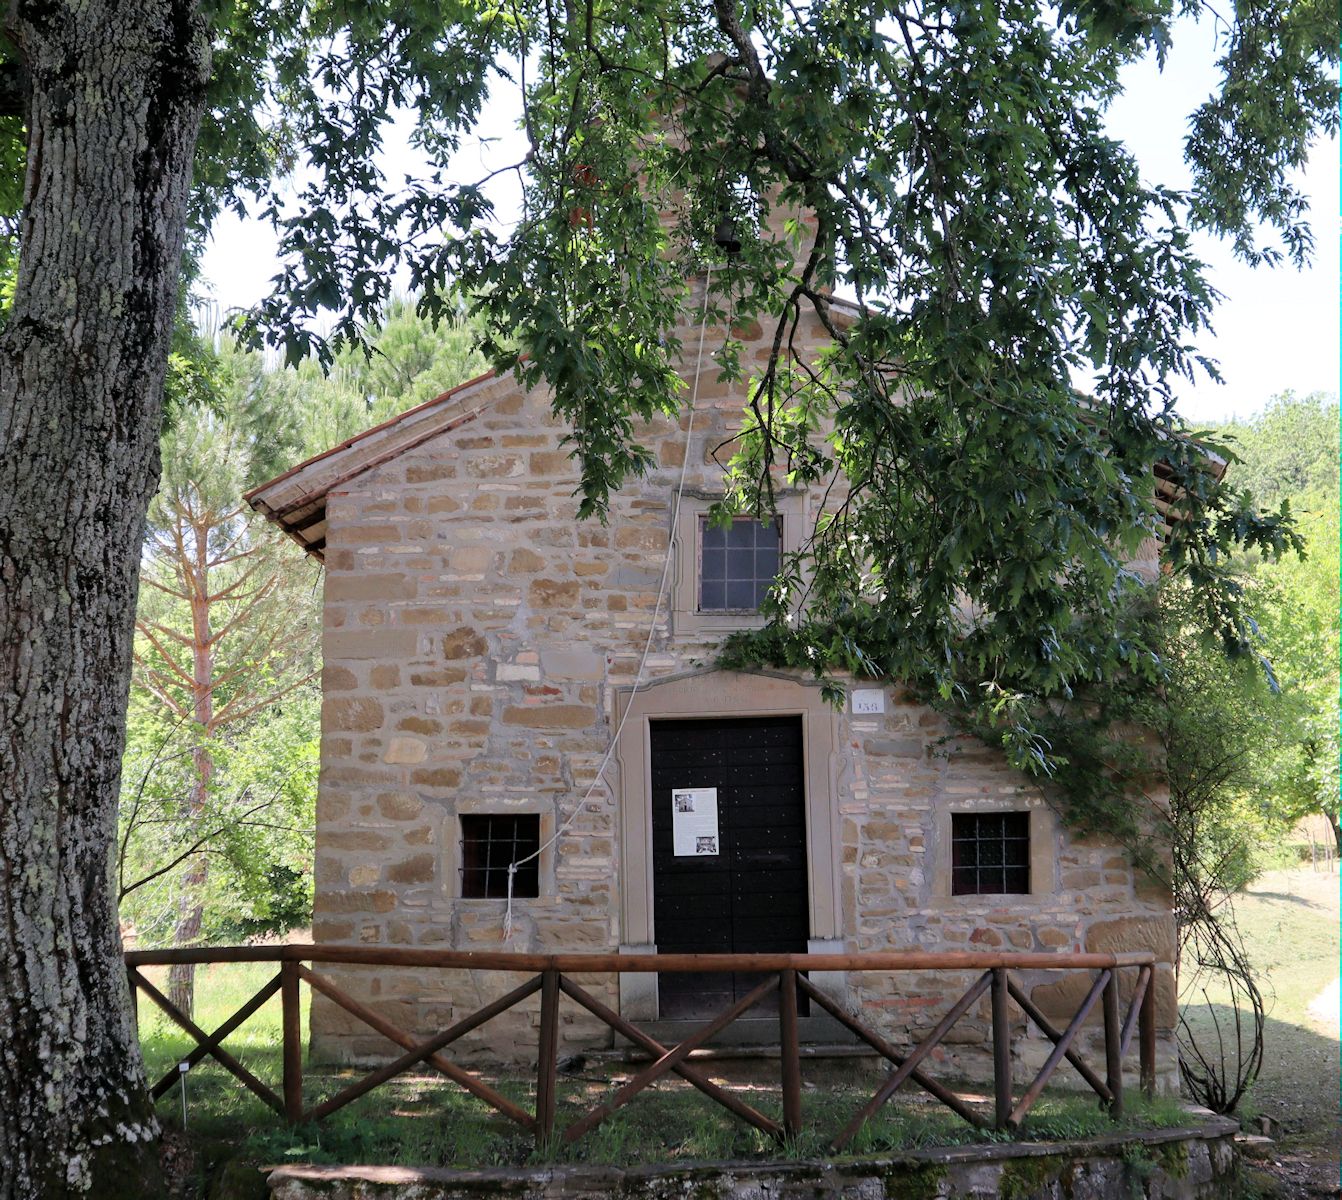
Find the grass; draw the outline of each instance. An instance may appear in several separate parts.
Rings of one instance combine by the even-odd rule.
[[[1256,966],[1267,1007],[1264,1068],[1248,1100],[1247,1109],[1278,1119],[1288,1139],[1307,1146],[1336,1146],[1340,1081],[1337,1026],[1310,1013],[1309,1005],[1338,975],[1339,876],[1305,869],[1268,871],[1235,901],[1235,913],[1250,961]],[[1199,1039],[1215,1037],[1211,1021],[1205,1013],[1194,1013],[1193,1026]],[[1224,1005],[1225,993],[1211,986],[1207,994],[1212,1003]]]
[[[532,1136],[459,1090],[428,1076],[401,1077],[318,1123],[289,1128],[218,1068],[202,1069],[193,1085],[188,1129],[201,1151],[203,1174],[230,1157],[258,1164],[294,1162],[355,1163],[471,1168],[581,1162],[627,1166],[645,1163],[831,1157],[825,1144],[869,1093],[856,1088],[818,1089],[805,1095],[803,1116],[807,1132],[783,1150],[693,1090],[676,1085],[644,1093],[573,1146],[536,1148]],[[1048,1141],[1084,1138],[1128,1130],[1172,1127],[1187,1123],[1187,1115],[1174,1101],[1130,1099],[1125,1117],[1116,1123],[1091,1099],[1068,1095],[1040,1101],[1015,1138],[973,1128],[943,1109],[915,1102],[889,1105],[860,1131],[848,1151],[853,1155],[879,1155],[924,1147],[1015,1140]],[[611,1090],[606,1082],[564,1081],[558,1108],[559,1126],[575,1119]],[[534,1096],[528,1080],[491,1078],[502,1092],[528,1108]],[[774,1089],[752,1089],[748,1101],[777,1120],[782,1110]],[[278,1080],[278,1059],[272,1055],[248,1055],[247,1064],[268,1082]],[[340,1075],[310,1077],[308,1097],[327,1095],[347,1080]],[[180,1101],[174,1094],[161,1102],[160,1112],[169,1127],[180,1125]]]
[[[664,1081],[623,1108],[572,1147],[536,1148],[532,1136],[435,1074],[403,1076],[377,1089],[319,1123],[291,1128],[222,1068],[208,1061],[192,1069],[187,1079],[187,1126],[179,1140],[190,1148],[188,1195],[233,1158],[253,1163],[353,1162],[456,1167],[516,1166],[559,1161],[631,1165],[637,1163],[779,1158],[780,1148],[680,1081]],[[1090,1137],[1122,1130],[1174,1126],[1187,1121],[1177,1103],[1129,1097],[1127,1117],[1115,1124],[1091,1097],[1060,1095],[1040,1101],[1015,1138],[1042,1141]],[[1005,1135],[974,1129],[945,1109],[911,1098],[887,1105],[855,1138],[850,1153],[861,1155],[890,1153],[927,1146],[1008,1140]],[[869,1095],[872,1085],[859,1083],[807,1089],[803,1097],[804,1135],[781,1152],[784,1157],[828,1156],[825,1144]],[[229,964],[199,970],[195,1020],[208,1031],[222,1023],[274,974],[274,964]],[[279,999],[274,997],[226,1040],[226,1047],[265,1083],[279,1091],[281,1079]],[[193,1043],[141,997],[141,1041],[151,1080],[171,1070]],[[561,1128],[607,1096],[632,1072],[625,1064],[613,1064],[606,1076],[562,1077],[556,1124]],[[334,1093],[360,1075],[361,1071],[308,1071],[304,1089],[308,1105]],[[732,1085],[745,1100],[775,1119],[781,1119],[781,1100],[776,1086]],[[531,1079],[490,1075],[490,1083],[529,1110],[535,1097]],[[158,1104],[159,1116],[170,1131],[182,1130],[182,1092],[174,1087]],[[154,972],[156,986],[166,987],[165,972]]]
[[[832,1157],[825,1144],[867,1094],[838,1088],[809,1096],[804,1109],[805,1132],[784,1150],[695,1092],[680,1089],[646,1093],[614,1114],[574,1146],[535,1147],[531,1136],[457,1092],[428,1081],[400,1086],[397,1099],[368,1097],[319,1125],[287,1130],[274,1123],[248,1137],[245,1152],[270,1161],[363,1162],[452,1167],[519,1166],[557,1162],[584,1162],[627,1166],[645,1163]],[[849,1153],[858,1156],[898,1152],[923,1147],[1014,1140],[1046,1141],[1097,1136],[1122,1130],[1171,1127],[1188,1122],[1180,1106],[1168,1101],[1131,1105],[1122,1122],[1114,1122],[1093,1102],[1070,1097],[1041,1102],[1015,1139],[975,1129],[949,1113],[920,1104],[890,1105],[855,1137]],[[558,1123],[575,1120],[593,1101],[574,1090],[559,1104]],[[755,1094],[749,1102],[776,1120],[780,1115],[777,1099]],[[526,1102],[527,1088],[505,1083],[505,1091]]]
[[[223,1023],[278,973],[278,963],[237,963],[196,968],[194,1022],[209,1032]],[[153,1081],[183,1058],[196,1043],[150,1001],[141,994],[138,1001],[141,1045],[149,1078]],[[277,1071],[279,1061],[277,1049],[282,1036],[280,999],[277,993],[226,1040],[225,1046],[250,1066],[254,1057],[274,1053]],[[167,994],[168,968],[139,968],[155,987]],[[310,995],[307,987],[299,987],[305,1029]],[[192,1082],[205,1067],[197,1067],[191,1074]]]

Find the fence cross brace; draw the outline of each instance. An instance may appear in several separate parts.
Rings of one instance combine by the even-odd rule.
[[[133,967],[129,973],[132,982],[154,1001],[160,1009],[196,1040],[197,1046],[187,1058],[188,1062],[198,1062],[208,1054],[221,1064],[276,1112],[283,1115],[284,1107],[279,1097],[231,1054],[223,1049],[219,1043],[280,987],[278,975],[213,1034],[208,1034],[184,1014],[145,977]],[[155,1100],[168,1091],[172,1081],[167,1075],[156,1087]],[[169,1075],[180,1079],[180,1073],[175,1070]]]
[[[725,1011],[665,1053],[651,1065],[628,1082],[608,1101],[569,1126],[562,1135],[563,1142],[569,1145],[594,1128],[635,1095],[675,1068],[692,1052],[729,1025],[738,1017],[779,986],[778,976],[774,975],[764,981]]]
[[[1015,1130],[1037,1100],[1047,1082],[1064,1058],[1068,1057],[1071,1044],[1097,1001],[1108,987],[1112,975],[1108,970],[1102,970],[1096,977],[1085,999],[1065,1031],[1055,1041],[1054,1048],[1034,1080],[1010,1114],[1006,1123],[1008,1128]]]
[[[674,1073],[755,1128],[776,1140],[783,1141],[784,1133],[782,1126],[713,1082],[682,1060],[671,1068]],[[561,976],[560,985],[564,993],[628,1040],[660,1058],[669,1053],[669,1049],[623,1018],[566,977]]]
[[[448,1045],[539,990],[542,985],[541,977],[537,976],[430,1039],[414,1046],[397,1059],[373,1071],[304,1115],[307,1120],[321,1119],[381,1084],[415,1066]]]
[[[991,983],[994,974],[990,970],[985,972],[961,997],[927,1036],[900,1065],[894,1068],[872,1098],[859,1111],[831,1144],[837,1149],[846,1145],[869,1119],[889,1100],[933,1049],[939,1044],[958,1020],[979,998]]]
[[[417,1044],[413,1037],[382,1017],[367,1006],[349,996],[329,981],[303,966],[299,966],[298,974],[311,987],[406,1051],[413,1050]],[[530,1130],[535,1127],[535,1118],[473,1074],[436,1052],[425,1057],[423,1061],[524,1128]]]

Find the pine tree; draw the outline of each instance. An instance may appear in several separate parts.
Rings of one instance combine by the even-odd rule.
[[[141,597],[136,622],[135,681],[191,732],[192,778],[180,838],[190,845],[213,816],[211,797],[219,739],[232,727],[248,721],[313,677],[318,628],[311,596],[316,579],[297,559],[300,552],[267,536],[241,496],[249,486],[275,472],[276,464],[297,451],[299,413],[273,402],[254,356],[229,355],[224,357],[211,404],[183,409],[163,439],[163,483],[150,508]],[[180,885],[174,946],[193,945],[200,935],[209,858],[204,845],[189,857]],[[189,1016],[193,1000],[193,966],[171,968],[169,998]]]

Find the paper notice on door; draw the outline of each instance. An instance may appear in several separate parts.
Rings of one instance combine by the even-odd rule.
[[[673,856],[715,856],[719,854],[717,788],[697,788],[693,789],[672,789],[673,828]]]

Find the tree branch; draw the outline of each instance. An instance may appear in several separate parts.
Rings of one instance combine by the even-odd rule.
[[[210,841],[224,832],[230,825],[244,822],[247,817],[268,807],[273,803],[273,798],[254,806],[227,824],[222,824],[198,838],[194,843],[163,866],[129,885],[123,885],[119,891],[118,904],[132,892],[165,874],[196,853]]]
[[[240,710],[236,710],[233,703],[226,704],[215,717],[215,724],[220,725],[245,718],[268,706],[299,687],[315,678],[318,673],[314,671]]]

